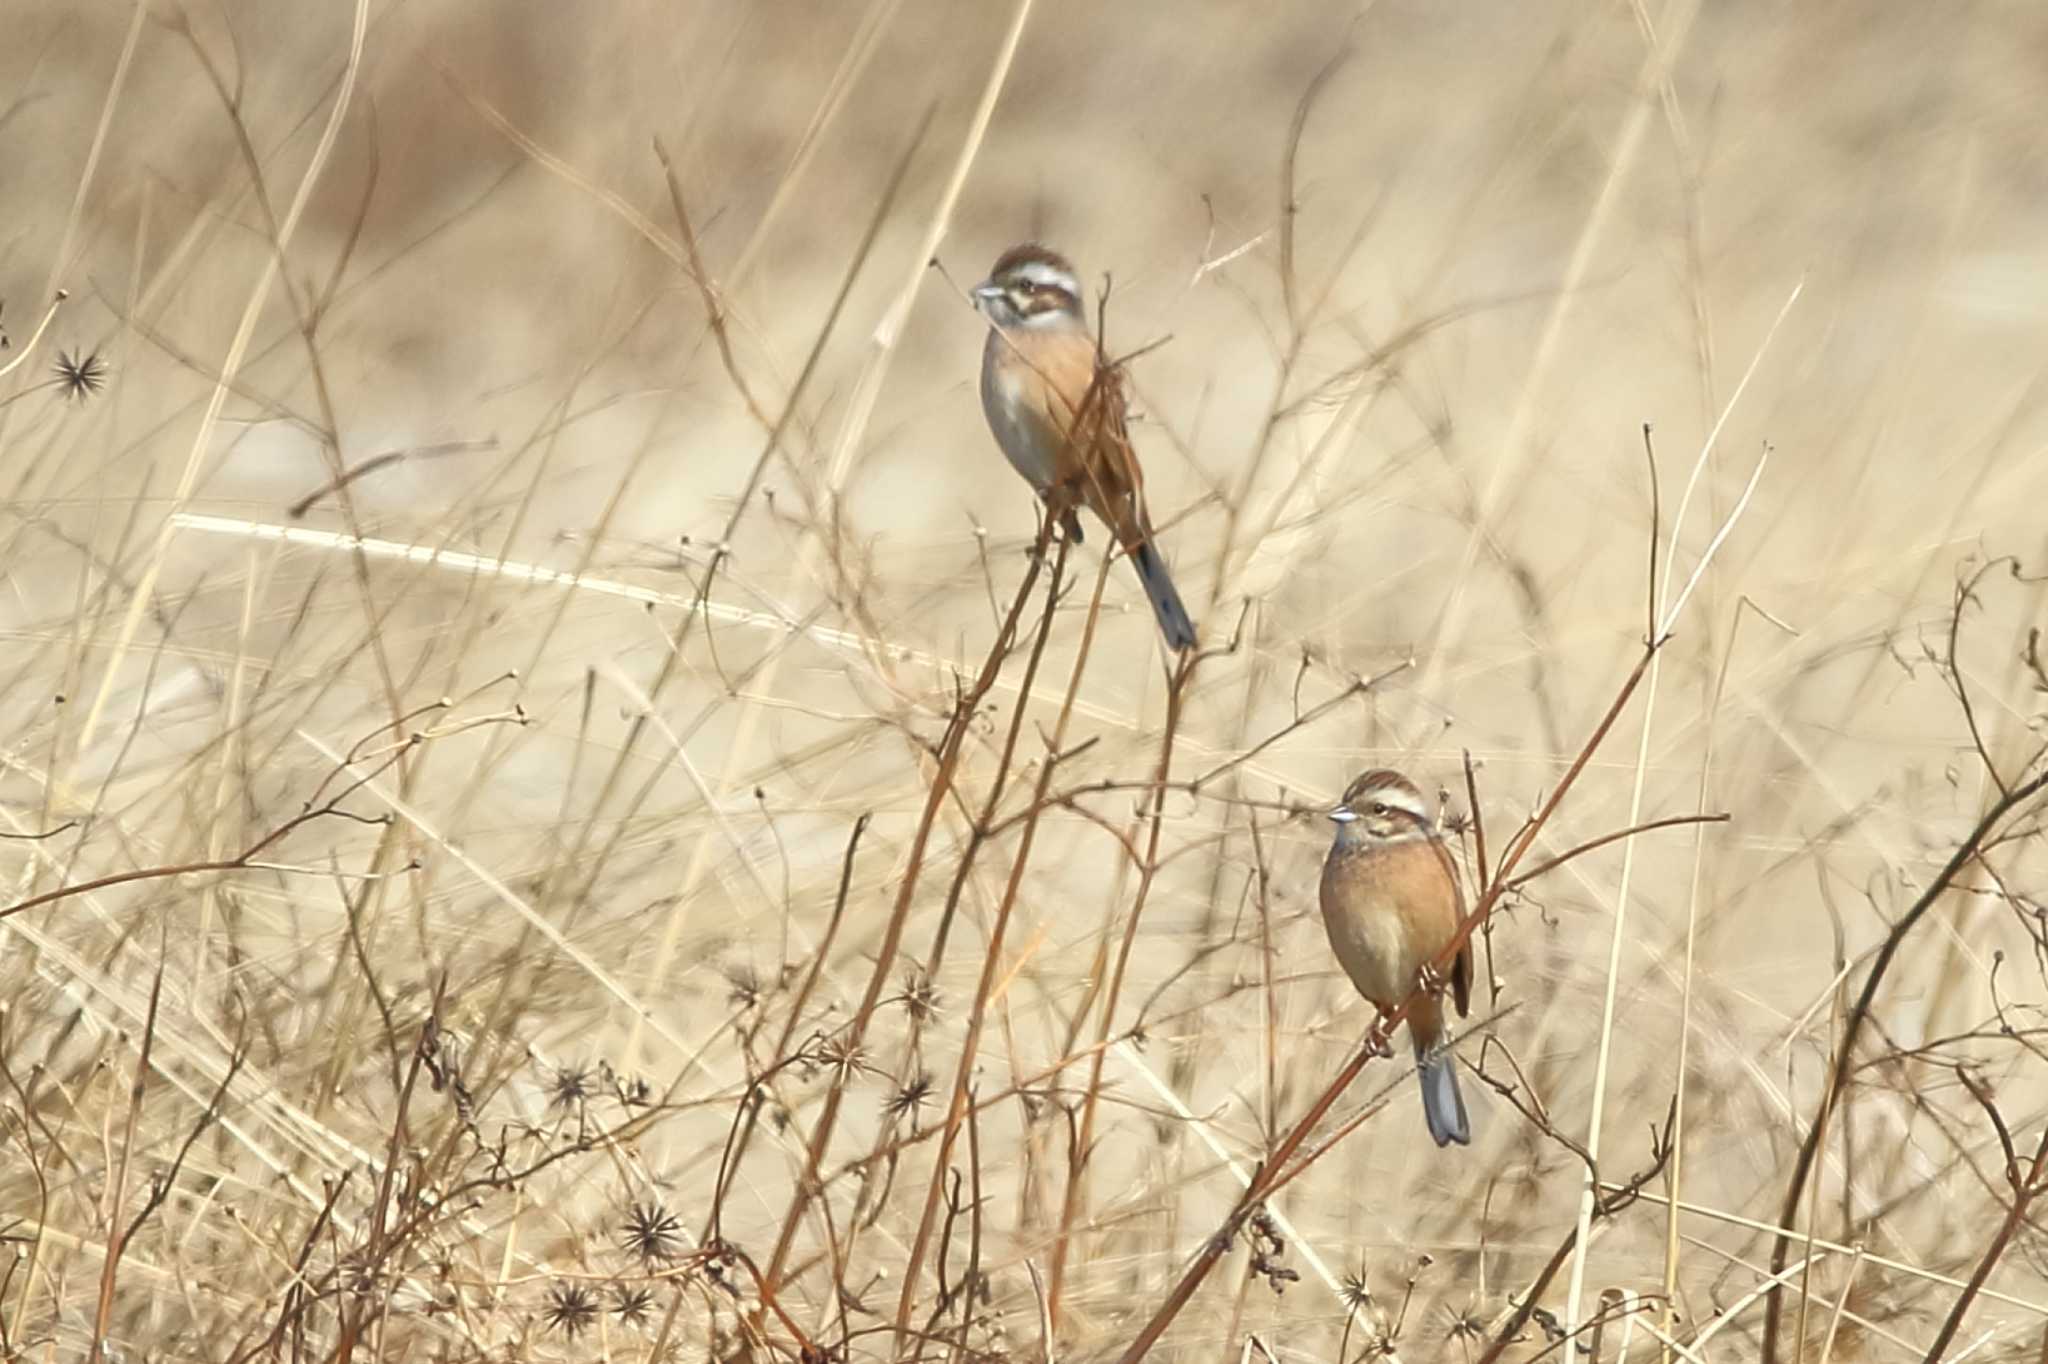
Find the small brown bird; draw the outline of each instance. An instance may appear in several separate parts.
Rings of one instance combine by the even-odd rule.
[[[1143,496],[1142,473],[1126,428],[1125,402],[1118,370],[1101,362],[1095,339],[1088,329],[1077,276],[1067,259],[1041,245],[1023,244],[1005,252],[971,296],[991,325],[982,356],[981,393],[986,419],[1009,462],[1061,517],[1066,534],[1077,543],[1083,538],[1074,507],[1086,506],[1106,524],[1133,562],[1169,647],[1177,651],[1195,646],[1196,632],[1155,544]]]
[[[1320,880],[1320,904],[1333,950],[1358,992],[1384,1014],[1396,1008],[1423,984],[1424,968],[1449,945],[1465,914],[1457,871],[1417,787],[1397,772],[1378,768],[1358,776],[1329,815],[1337,831]],[[1416,1001],[1406,1018],[1416,1055],[1426,1124],[1437,1145],[1470,1144],[1470,1129],[1453,1058],[1446,1044],[1443,1002],[1432,979],[1432,989]],[[1469,1011],[1473,953],[1468,940],[1448,972],[1450,993],[1461,1018]]]

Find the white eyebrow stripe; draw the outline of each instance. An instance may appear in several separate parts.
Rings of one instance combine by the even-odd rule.
[[[1016,273],[1034,286],[1055,288],[1078,298],[1079,290],[1078,282],[1071,273],[1043,261],[1031,260],[1018,267]]]
[[[1372,789],[1362,794],[1358,802],[1369,805],[1376,802],[1410,814],[1420,820],[1427,822],[1430,816],[1419,794],[1411,790],[1390,786]]]

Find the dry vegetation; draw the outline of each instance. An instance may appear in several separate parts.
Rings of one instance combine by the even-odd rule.
[[[2043,789],[2048,559],[2048,135],[2039,116],[2048,11],[2009,5],[1318,5],[723,4],[618,6],[17,0],[0,23],[0,873],[0,1358],[46,1360],[2039,1360],[2048,1349],[2048,921]],[[1108,282],[1106,346],[1130,361],[1155,518],[1205,647],[1167,660],[1127,567],[1042,538],[973,398],[982,327],[959,294],[1003,245],[1043,234]],[[1478,1133],[1466,1151],[1426,1142],[1408,1069],[1360,1053],[1368,1017],[1329,960],[1312,897],[1330,796],[1366,765],[1397,765],[1445,796],[1476,905],[1482,989],[1460,1051]]]

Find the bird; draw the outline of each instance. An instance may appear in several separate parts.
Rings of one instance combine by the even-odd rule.
[[[1144,500],[1142,472],[1127,430],[1124,393],[1118,368],[1104,360],[1088,327],[1076,270],[1064,256],[1037,243],[1024,243],[1004,252],[970,296],[990,325],[983,352],[980,391],[987,423],[1008,461],[1057,515],[1070,542],[1081,543],[1083,533],[1074,507],[1085,506],[1104,522],[1134,565],[1169,648],[1177,652],[1195,647],[1196,631],[1157,547]]]
[[[1327,817],[1337,826],[1320,882],[1320,906],[1332,949],[1359,994],[1385,1015],[1423,988],[1406,1018],[1415,1053],[1427,1129],[1438,1146],[1470,1144],[1470,1126],[1447,1041],[1442,990],[1446,987],[1460,1017],[1469,1012],[1473,964],[1470,941],[1461,946],[1445,980],[1430,965],[1449,945],[1465,917],[1465,905],[1456,868],[1419,789],[1399,772],[1375,768],[1356,777]],[[1387,1038],[1375,1020],[1373,1040],[1383,1048]]]

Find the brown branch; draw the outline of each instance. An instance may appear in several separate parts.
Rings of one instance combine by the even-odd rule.
[[[934,110],[928,107],[896,164],[848,266],[805,361],[791,387],[788,400],[768,432],[766,440],[740,492],[736,496],[720,542],[730,544],[771,461],[780,453],[786,459],[782,441],[818,368],[827,344],[863,267],[889,216],[929,126]]]
[[[1656,636],[1656,616],[1658,605],[1657,576],[1657,558],[1660,547],[1661,531],[1660,527],[1661,509],[1660,487],[1651,425],[1646,421],[1642,427],[1643,444],[1648,474],[1650,498],[1650,535],[1648,541],[1648,586],[1646,596],[1646,641]]]
[[[772,431],[777,424],[766,415],[737,363],[732,346],[728,321],[729,312],[721,292],[704,265],[694,225],[685,205],[678,176],[667,148],[658,136],[653,141],[654,152],[663,170],[685,252],[684,270],[699,291],[722,365],[749,412],[764,430]]]
[[[297,814],[257,838],[241,852],[229,858],[133,869],[61,886],[31,896],[0,909],[0,920],[59,901],[130,883],[190,875],[246,870],[255,865],[260,855],[303,825],[327,817],[352,819],[367,823],[388,825],[393,822],[391,815],[369,817],[354,815],[340,807],[343,802],[432,736],[417,732],[384,751],[374,767],[322,801],[320,796],[356,759],[370,737],[353,744],[343,763],[328,773]],[[422,713],[446,708],[453,703],[440,701],[404,716],[392,724],[402,724]],[[524,725],[524,711],[516,711],[503,718]],[[308,868],[307,874],[318,874],[318,869]],[[379,726],[378,734],[393,726]]]
[[[116,1231],[130,1163],[133,1157],[136,1132],[153,1045],[163,974],[161,955],[153,980],[138,1063],[130,1094],[130,1104],[119,1167],[109,1211],[109,1241],[103,1265],[90,1360],[104,1357],[119,1261],[145,1223],[166,1202],[195,1144],[217,1119],[223,1104],[246,1059],[246,1016],[243,1020],[229,1062],[208,1103],[185,1136],[169,1165],[152,1176],[150,1194],[127,1224]]]
[[[1892,927],[1878,951],[1860,992],[1847,1017],[1829,1069],[1831,1078],[1801,1147],[1782,1203],[1769,1266],[1773,1282],[1767,1294],[1761,1357],[1763,1364],[1775,1364],[1783,1310],[1781,1282],[1776,1281],[1786,1267],[1803,1194],[1828,1123],[1847,1086],[1854,1069],[1849,1060],[1870,1013],[1877,992],[1907,936],[1942,896],[2000,824],[2019,806],[2048,789],[2048,772],[2007,791],[1991,805],[1915,902]]]
[[[937,747],[934,775],[907,852],[906,862],[861,1003],[846,1028],[846,1047],[858,1052],[895,965],[923,867],[924,857],[937,817],[952,788],[964,741],[983,698],[993,685],[1007,656],[1025,606],[1030,600],[1048,545],[1052,522],[1049,518],[1042,524],[1028,568],[1009,611],[972,686],[957,697],[948,725]],[[802,1176],[798,1179],[765,1274],[765,1284],[771,1290],[780,1284],[803,1213],[818,1186],[818,1171],[833,1132],[846,1089],[843,1071],[828,1088],[822,1109],[807,1144]],[[1066,547],[1063,540],[1055,576],[1063,569]]]
[[[855,821],[845,849],[837,894],[824,936],[812,956],[811,966],[791,1005],[771,1063],[765,1072],[744,1090],[717,1174],[707,1229],[703,1239],[707,1242],[721,1239],[723,1204],[755,1131],[758,1112],[756,1097],[766,1095],[768,1082],[782,1067],[807,1057],[800,1051],[792,1056],[790,1046],[806,1006],[822,974],[843,921],[857,849],[872,819],[871,812],[862,812]]]
[[[1991,1241],[1923,1359],[1923,1364],[1937,1364],[1955,1337],[1970,1306],[2021,1226],[2025,1223],[2029,1207],[2044,1189],[2044,1172],[2048,1172],[2048,1127],[2044,1130],[2026,1175],[2022,1178],[2016,1161],[2009,1160],[2006,1173],[2013,1189],[2013,1200]],[[1990,1109],[2009,1156],[2012,1150],[2004,1123],[1998,1119],[1995,1108]],[[1970,1092],[1978,1093],[1973,1084]]]
[[[129,1240],[118,1221],[132,1159],[154,1039],[164,971],[163,956],[159,956],[147,1007],[138,1059],[131,1084],[124,1136],[106,1212],[108,1231],[88,1360],[93,1364],[105,1357],[118,1265]]]
[[[325,483],[288,506],[285,511],[290,519],[302,519],[320,501],[376,471],[407,460],[431,458],[450,454],[496,450],[499,444],[494,437],[480,440],[458,440],[384,451],[351,465]]]
[[[1482,1064],[1472,1068],[1475,1075],[1527,1120],[1538,1131],[1554,1140],[1585,1166],[1591,1181],[1599,1183],[1598,1162],[1586,1146],[1558,1129],[1543,1106],[1519,1061],[1504,1044],[1490,1036],[1482,1043]],[[1515,1073],[1517,1083],[1508,1083],[1485,1069],[1484,1059],[1488,1051],[1498,1049]]]
[[[1958,1064],[1952,1067],[1957,1079],[1984,1111],[1993,1126],[2003,1152],[2005,1176],[2009,1182],[2018,1183],[2018,1159],[2011,1133],[1987,1088],[1963,1065]]]
[[[1221,1260],[1247,1216],[1270,1195],[1278,1176],[1335,1102],[1377,1053],[1369,1044],[1354,1055],[1276,1147],[1265,1166],[1254,1176],[1218,1229],[1204,1243],[1165,1300],[1120,1356],[1122,1364],[1141,1364],[1160,1337]],[[1450,965],[1478,927],[1486,922],[1506,889],[1509,877],[1607,736],[1646,673],[1663,640],[1652,640],[1644,646],[1641,656],[1548,799],[1504,850],[1500,869],[1433,964],[1440,976],[1447,976]],[[1424,992],[1419,988],[1382,1019],[1382,1027],[1389,1031],[1401,1023]]]
[[[278,1316],[264,1336],[246,1349],[228,1356],[228,1364],[247,1364],[258,1355],[268,1353],[274,1357],[285,1333],[296,1327],[317,1296],[308,1268],[313,1255],[333,1216],[334,1208],[349,1184],[353,1171],[344,1170],[328,1181],[325,1199],[301,1243],[298,1255],[291,1268]]]
[[[923,968],[924,979],[933,980],[938,977],[960,899],[981,850],[1002,828],[994,822],[995,814],[1008,787],[1016,749],[1030,707],[1028,703],[1049,638],[1052,609],[1049,605],[1033,638],[1005,737],[980,814],[971,822],[967,844],[960,854]],[[1039,805],[1035,801],[1020,818],[1034,818]],[[1057,601],[1061,574],[1056,574],[1053,601]],[[1062,557],[1069,550],[1062,541]],[[1050,507],[1045,514],[1052,520]]]
[[[1607,833],[1570,849],[1509,880],[1505,886],[1511,890],[1543,876],[1569,861],[1606,845],[1640,834],[1666,828],[1697,825],[1726,823],[1732,818],[1727,812],[1711,814],[1671,816],[1634,825]]]
[[[1976,587],[1995,566],[2008,562],[2016,572],[2017,561],[1996,557],[1981,566],[1956,588],[1946,641],[1945,675],[1957,698],[1974,749],[1988,774],[2002,796],[2008,793],[2008,785],[1996,767],[1980,729],[1958,658],[1959,637],[1965,608],[1976,600]]]
[[[1154,789],[1146,854],[1139,866],[1139,885],[1126,921],[1125,929],[1101,1010],[1097,1042],[1106,1042],[1113,1026],[1139,924],[1158,871],[1164,793],[1189,683],[1203,656],[1197,652],[1184,655],[1175,669],[1167,692],[1167,713],[1153,779]],[[1058,1326],[1065,1268],[1071,1251],[1088,1158],[1091,1152],[1106,1050],[1098,1050],[1091,1063],[1078,1130],[1069,1152],[1068,1177],[1047,1289],[1047,1315],[1056,1334]]]
[[[1551,1257],[1525,1292],[1515,1314],[1503,1325],[1486,1351],[1474,1364],[1494,1364],[1508,1347],[1515,1342],[1538,1309],[1543,1294],[1570,1257],[1576,1245],[1577,1229],[1575,1225],[1565,1235]],[[1674,1150],[1672,1118],[1667,1113],[1667,1124],[1661,1134],[1652,1130],[1652,1163],[1631,1177],[1624,1185],[1611,1189],[1595,1202],[1594,1221],[1612,1217],[1634,1203],[1645,1186],[1662,1176]]]
[[[0,840],[40,841],[55,837],[79,825],[79,820],[70,818],[52,829],[37,833],[22,833],[0,832]]]
[[[956,1136],[967,1116],[980,1043],[1002,961],[1003,944],[1034,844],[1038,821],[1026,824],[987,937],[981,976],[972,1000],[947,1113],[922,1214],[904,1270],[896,1317],[899,1343],[907,1334],[917,1289]],[[1068,686],[1038,775],[1036,795],[1042,799],[1061,760],[1069,755],[1062,751],[1100,616],[1101,594],[1110,560],[1105,556],[1070,672]],[[1040,628],[1040,645],[1050,632],[1061,574],[1055,570]],[[1068,544],[1063,539],[1061,559]]]
[[[1291,329],[1298,335],[1302,328],[1297,296],[1295,225],[1299,213],[1297,167],[1300,146],[1308,121],[1324,87],[1350,54],[1349,46],[1339,47],[1311,79],[1294,109],[1282,159],[1280,193],[1280,275],[1284,305]]]
[[[1405,660],[1369,678],[1357,677],[1343,690],[1303,712],[1297,712],[1293,719],[1248,749],[1231,757],[1184,784],[1188,790],[1195,793],[1224,774],[1252,760],[1259,754],[1357,696],[1374,690],[1382,683],[1413,666],[1412,660]]]

